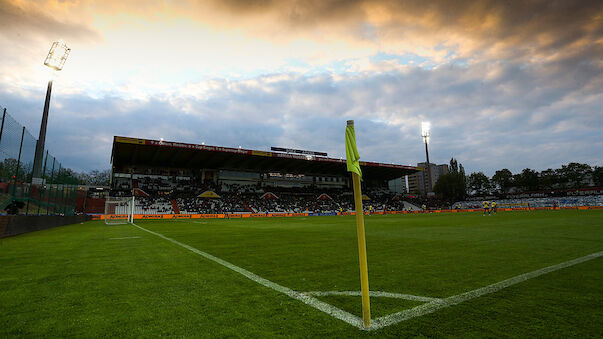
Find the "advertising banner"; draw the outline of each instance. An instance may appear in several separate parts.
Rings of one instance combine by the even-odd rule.
[[[272,217],[296,217],[319,216],[335,216],[339,215],[348,216],[354,216],[355,212],[331,212],[327,213],[251,213],[243,214],[239,213],[227,214],[135,214],[133,219],[142,220],[179,219],[205,219],[228,218],[249,218]],[[603,206],[578,206],[576,207],[542,207],[530,208],[526,207],[506,208],[499,208],[498,211],[522,211],[545,210],[602,210]],[[450,210],[444,209],[442,210],[416,211],[385,211],[373,212],[372,214],[382,215],[399,214],[439,213],[479,212],[483,212],[483,209],[464,209]],[[89,214],[91,220],[104,220],[106,215],[98,214]],[[125,214],[108,215],[111,220],[116,219],[125,219],[129,216]],[[364,212],[367,216],[370,212]]]
[[[223,214],[197,214],[196,216],[195,214],[193,218],[209,219],[218,218],[223,218],[226,216]]]
[[[189,214],[172,214],[168,215],[164,215],[164,219],[191,219],[191,215]]]
[[[140,215],[134,215],[134,219],[153,220],[159,219],[163,219],[163,216],[158,214],[144,214]]]

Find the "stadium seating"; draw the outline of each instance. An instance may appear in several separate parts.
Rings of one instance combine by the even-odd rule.
[[[193,182],[187,177],[172,177],[156,175],[143,176],[139,175],[131,184],[149,196],[136,198],[135,214],[212,214],[235,213],[321,213],[346,212],[355,210],[351,191],[338,188],[300,187],[263,187],[259,185],[241,185],[230,183],[217,184],[211,181],[203,183]],[[365,211],[371,207],[374,212],[393,211],[422,210],[425,205],[427,210],[448,209],[482,209],[482,199],[471,201],[461,201],[453,204],[435,197],[402,196],[380,187],[363,188]],[[489,197],[483,200],[496,201],[499,208],[512,207],[550,207],[603,206],[603,195],[587,195],[589,196],[532,197],[509,199],[496,199]],[[117,191],[112,192],[111,196],[128,196],[129,190],[121,187],[126,185],[120,184]],[[220,197],[200,197],[202,193],[208,191],[214,192]]]
[[[603,206],[603,195],[594,195],[592,196],[553,197],[526,198],[516,199],[484,199],[490,201],[495,201],[498,207],[531,207],[535,208],[542,207],[565,207],[588,206]],[[482,208],[482,200],[478,201],[466,201],[456,202],[453,204],[453,208],[471,209],[477,209]]]
[[[134,214],[173,214],[174,210],[171,203],[169,199],[162,197],[137,197],[135,200]]]

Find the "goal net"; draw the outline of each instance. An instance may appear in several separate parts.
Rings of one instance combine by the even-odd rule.
[[[134,197],[108,197],[105,202],[105,224],[110,225],[115,225],[122,224],[133,223]]]

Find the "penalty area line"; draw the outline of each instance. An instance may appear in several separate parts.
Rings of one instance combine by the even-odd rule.
[[[261,277],[251,272],[210,254],[153,231],[147,229],[132,223],[132,225],[142,230],[175,244],[238,273],[259,284],[284,294],[303,303],[362,330],[363,328],[363,321],[361,318],[315,298],[309,295],[295,291],[291,289]]]
[[[492,293],[528,280],[534,278],[565,268],[579,264],[603,256],[603,251],[601,251],[555,265],[550,266],[520,275],[477,289],[449,297],[439,300],[435,300],[413,308],[386,316],[375,319],[368,330],[377,330],[416,317],[432,313],[444,308],[459,304],[466,301]]]

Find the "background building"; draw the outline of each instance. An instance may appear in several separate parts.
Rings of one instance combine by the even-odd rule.
[[[428,178],[428,172],[426,168],[427,166],[426,162],[421,162],[416,165],[424,170],[414,174],[408,175],[408,193],[426,194],[425,189],[425,181],[430,188],[430,192],[433,192],[433,188],[435,184],[440,176],[449,172],[448,164],[443,164],[439,165],[430,163],[431,171],[431,178]]]

